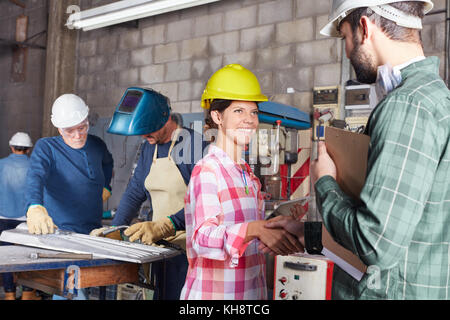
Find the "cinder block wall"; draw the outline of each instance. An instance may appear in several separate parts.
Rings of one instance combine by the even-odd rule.
[[[43,104],[46,51],[41,49],[29,48],[26,61],[26,74],[24,82],[13,82],[11,78],[13,55],[13,47],[2,42],[0,46],[0,158],[7,156],[10,152],[9,147],[9,141],[14,132],[23,131],[29,133],[34,143],[41,136],[42,126],[42,112]],[[28,16],[28,28],[27,37],[29,38],[47,29],[47,0],[31,0],[24,2],[27,8],[23,9],[9,1],[0,1],[0,39],[15,40],[16,18],[23,14]],[[46,45],[46,34],[44,33],[39,36],[34,37],[31,42],[44,46]]]
[[[79,31],[77,92],[86,99],[92,110],[102,117],[110,117],[121,96],[126,88],[134,85],[151,87],[169,96],[174,111],[184,113],[201,111],[200,98],[205,84],[214,71],[229,63],[240,63],[257,74],[264,92],[273,100],[291,105],[310,113],[312,106],[312,87],[318,86],[338,85],[341,77],[342,41],[321,36],[318,31],[326,23],[331,6],[331,0],[223,0],[215,3],[139,20],[139,27],[121,25],[85,32]],[[423,34],[426,53],[444,57],[444,14],[427,17]],[[83,0],[83,9],[112,2],[108,1]],[[445,9],[445,0],[436,0],[435,9]],[[289,87],[295,88],[295,93],[286,93]],[[443,76],[444,68],[443,62],[440,70]]]
[[[331,4],[330,0],[279,0],[275,1],[261,0],[224,0],[211,4],[140,20],[138,27],[122,25],[85,32],[80,31],[78,50],[78,74],[77,91],[100,117],[110,117],[125,89],[132,85],[153,87],[170,97],[174,111],[184,113],[201,111],[200,100],[205,84],[214,71],[229,63],[239,63],[250,69],[258,76],[264,92],[273,100],[292,105],[307,112],[311,110],[312,91],[313,86],[338,84],[340,79],[341,41],[336,39],[325,39],[318,34],[319,28],[326,20]],[[86,0],[82,2],[83,9],[111,2]],[[287,87],[295,88],[295,93],[287,93]]]

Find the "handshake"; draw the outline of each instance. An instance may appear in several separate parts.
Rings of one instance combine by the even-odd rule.
[[[304,222],[299,221],[306,213],[301,205],[296,205],[295,208],[291,209],[291,216],[278,216],[269,220],[260,220],[249,223],[247,233],[246,242],[247,242],[256,238],[260,240],[259,250],[265,253],[273,255],[286,255],[300,252],[304,252],[305,245],[304,236]]]

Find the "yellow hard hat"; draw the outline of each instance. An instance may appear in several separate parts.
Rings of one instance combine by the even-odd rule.
[[[256,101],[268,101],[267,97],[261,93],[260,85],[255,75],[249,70],[238,64],[230,64],[215,72],[210,78],[202,95],[201,100],[201,104],[202,108],[209,109],[211,100],[218,99],[233,100]]]

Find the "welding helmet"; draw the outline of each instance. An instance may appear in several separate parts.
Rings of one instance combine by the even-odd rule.
[[[88,107],[82,99],[76,95],[72,94],[64,94],[56,99],[52,107],[51,121],[53,125],[57,128],[65,128],[72,127],[80,123],[86,119],[88,115],[89,111]]]
[[[210,107],[210,102],[215,99],[235,100],[252,101],[259,102],[268,101],[267,97],[261,93],[260,85],[255,75],[249,70],[238,64],[230,64],[215,72],[210,78],[202,95],[201,100],[201,104],[202,108],[209,109]]]
[[[170,113],[170,102],[168,98],[160,93],[148,88],[143,88],[131,87],[126,90],[112,118],[107,133],[129,136],[138,135],[145,135],[160,130],[166,124],[169,119]]]
[[[354,10],[363,7],[370,7],[376,13],[386,18],[395,22],[401,26],[418,29],[421,29],[421,22],[419,18],[414,16],[408,15],[404,12],[397,9],[389,5],[390,3],[410,1],[420,1],[425,3],[425,14],[432,10],[433,4],[431,0],[333,0],[332,7],[328,22],[319,32],[323,35],[333,37],[340,37],[338,30],[338,27],[342,20]]]
[[[11,146],[20,147],[32,147],[33,145],[32,141],[30,137],[27,133],[21,132],[16,132],[18,133],[14,134],[9,142],[10,147]]]

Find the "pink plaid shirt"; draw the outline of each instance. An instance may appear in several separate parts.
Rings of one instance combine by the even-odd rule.
[[[254,240],[248,243],[244,243],[248,222],[264,219],[264,203],[261,193],[261,184],[246,163],[245,179],[241,167],[237,164],[221,149],[211,144],[208,153],[194,168],[185,198],[185,214],[187,238],[187,255],[189,263],[185,284],[181,293],[181,299],[236,300],[254,300],[267,299],[267,293],[265,275],[265,258],[263,254],[258,252],[258,240]],[[248,187],[248,195],[245,186],[246,180]]]

